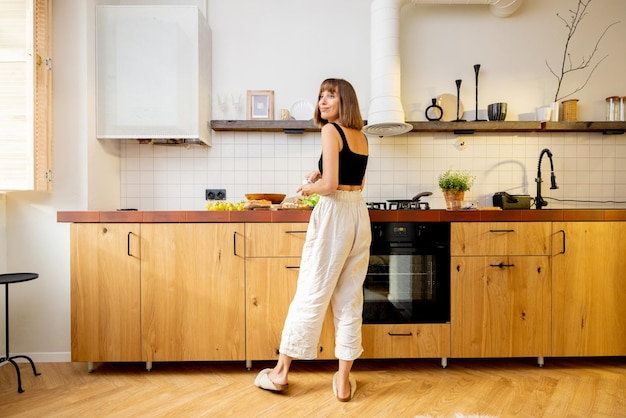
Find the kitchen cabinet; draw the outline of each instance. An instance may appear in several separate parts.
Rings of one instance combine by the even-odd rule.
[[[246,225],[245,233],[246,249],[246,356],[249,368],[252,360],[268,360],[277,358],[284,321],[290,304],[296,290],[301,255],[307,227],[307,223],[251,223]],[[334,359],[334,329],[332,313],[330,306],[323,325],[318,348],[318,359]]]
[[[174,224],[139,224],[73,223],[71,227],[71,291],[72,361],[86,361],[91,370],[93,362],[120,361],[146,361],[149,370],[153,361],[175,361],[244,360],[244,273],[243,224],[232,223]]]
[[[626,222],[553,222],[553,252],[552,321],[552,356],[626,356],[626,304],[623,299],[626,294],[626,240]]]
[[[140,316],[141,294],[140,260],[141,256],[140,234],[141,224],[75,223],[70,225],[71,343],[71,360],[75,362],[138,361],[142,360],[141,349],[141,320]]]
[[[0,13],[0,26],[3,34],[0,43],[0,125],[2,129],[2,138],[0,138],[0,190],[23,190],[52,191],[52,159],[51,110],[52,88],[51,33],[51,0],[25,0],[4,5],[10,10]]]
[[[541,366],[544,356],[550,355],[550,303],[551,285],[550,250],[551,224],[547,222],[494,222],[464,223],[452,223],[451,236],[451,299],[452,357],[538,357]]]
[[[244,291],[243,224],[238,223],[166,224],[142,224],[141,293],[142,357],[144,361],[244,360],[244,326]]]

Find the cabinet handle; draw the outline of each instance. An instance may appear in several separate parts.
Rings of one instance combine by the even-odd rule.
[[[285,233],[290,234],[298,234],[302,233],[306,234],[307,231],[305,230],[295,230],[293,231],[285,231]]]
[[[514,264],[505,264],[502,262],[498,264],[490,264],[491,267],[498,267],[502,269],[502,268],[507,267],[514,267]]]
[[[512,233],[516,231],[513,229],[505,229],[501,230],[493,229],[488,232],[497,233]]]
[[[127,254],[128,256],[132,256],[130,248],[130,243],[132,232],[128,232],[127,239]]]
[[[388,332],[388,335],[391,336],[404,336],[408,337],[413,335],[413,333],[412,332],[406,333],[394,333]]]
[[[299,266],[290,266],[288,265],[284,267],[287,269],[298,269],[301,267]]]
[[[238,256],[237,252],[237,248],[236,241],[237,233],[236,230],[233,234],[233,254],[234,256]]]
[[[558,253],[560,254],[565,254],[566,250],[566,232],[563,230],[559,230],[558,232],[562,233],[562,251]]]

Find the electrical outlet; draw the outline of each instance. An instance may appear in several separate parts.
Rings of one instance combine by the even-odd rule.
[[[205,192],[205,200],[226,200],[226,189],[206,189]]]

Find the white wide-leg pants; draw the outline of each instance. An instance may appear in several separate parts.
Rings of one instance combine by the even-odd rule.
[[[368,210],[360,191],[337,191],[330,196],[322,196],[312,213],[303,250],[296,293],[289,309],[283,330],[279,352],[297,359],[313,359],[317,357],[317,348],[325,315],[330,302],[333,311],[335,331],[335,356],[342,360],[354,360],[363,353],[361,333],[363,302],[363,284],[368,268],[371,237],[371,230]]]

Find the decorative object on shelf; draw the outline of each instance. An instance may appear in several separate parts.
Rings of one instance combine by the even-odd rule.
[[[626,97],[615,96],[611,96],[606,98],[606,121],[625,121],[625,103]]]
[[[426,108],[425,113],[425,117],[426,117],[428,121],[438,121],[442,119],[443,115],[443,110],[441,106],[437,105],[437,100],[438,99],[434,98],[432,100],[432,104]]]
[[[442,116],[441,121],[454,121],[455,113],[456,112],[458,113],[457,107],[461,107],[460,108],[461,115],[463,112],[463,102],[458,101],[458,97],[452,94],[446,93],[438,96],[437,101],[437,105],[442,108]]]
[[[550,106],[543,106],[536,109],[537,118],[537,122],[538,121],[542,122],[551,121],[552,111],[552,107]]]
[[[247,119],[252,120],[274,120],[274,90],[247,90]]]
[[[222,114],[223,119],[228,119],[228,113],[229,108],[228,97],[223,95],[217,94],[217,99],[219,108]]]
[[[438,180],[438,185],[441,191],[443,192],[446,203],[446,210],[457,210],[461,209],[464,198],[464,193],[472,188],[476,176],[471,175],[468,170],[459,170],[453,171],[449,169],[445,172],[439,175]]]
[[[570,99],[562,102],[563,110],[563,120],[568,122],[577,121],[577,105],[578,99]]]
[[[242,95],[240,94],[236,96],[233,94],[231,94],[231,98],[233,107],[234,115],[234,119],[239,119],[241,115],[241,111],[243,107]]]
[[[461,122],[466,120],[460,118],[462,114],[461,109],[460,92],[460,88],[462,81],[461,79],[460,79],[455,80],[455,81],[457,89],[457,97],[456,116],[457,116],[455,122]]]
[[[491,121],[504,121],[506,117],[507,111],[507,103],[501,102],[493,103],[488,105],[487,111],[488,115],[488,119]]]
[[[558,122],[561,118],[561,114],[560,110],[561,104],[557,101],[550,103],[551,113],[551,121],[554,122]]]
[[[280,109],[280,120],[290,120],[291,118],[290,111],[287,109]]]
[[[290,110],[293,117],[297,120],[312,120],[315,110],[315,105],[309,102],[305,101],[297,101],[292,105]]]
[[[613,22],[607,26],[594,44],[594,48],[587,56],[583,55],[581,59],[573,59],[569,50],[572,45],[572,40],[577,29],[585,16],[587,16],[587,9],[593,0],[575,0],[577,5],[574,9],[569,9],[570,17],[568,21],[558,13],[556,15],[565,25],[568,31],[564,47],[563,53],[559,55],[561,58],[558,67],[561,70],[554,71],[546,58],[546,65],[557,81],[556,91],[554,97],[554,102],[558,104],[559,101],[574,94],[582,89],[586,86],[595,70],[599,65],[609,55],[606,55],[594,63],[594,59],[596,52],[600,50],[598,46],[610,28],[620,22]],[[568,93],[561,93],[565,77],[568,75],[580,71],[586,71],[587,75],[581,85],[575,88]],[[558,121],[558,114],[553,107],[553,121]],[[578,63],[577,65],[572,63]],[[557,117],[555,118],[555,112]]]
[[[480,64],[474,64],[475,78],[475,121],[483,121],[485,120],[478,119],[478,79],[479,71],[481,66]]]

